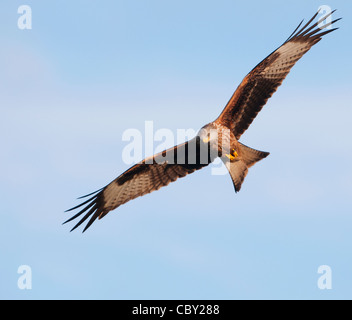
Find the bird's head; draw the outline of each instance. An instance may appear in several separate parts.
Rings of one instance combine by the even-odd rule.
[[[200,143],[207,144],[208,144],[212,147],[216,147],[217,150],[218,142],[218,131],[214,124],[210,123],[201,128],[198,133],[198,136],[200,140]]]

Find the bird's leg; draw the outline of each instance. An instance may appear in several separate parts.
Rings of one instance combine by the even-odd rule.
[[[226,157],[230,159],[230,161],[233,161],[239,156],[236,150],[234,149],[233,148],[229,154],[225,154]]]

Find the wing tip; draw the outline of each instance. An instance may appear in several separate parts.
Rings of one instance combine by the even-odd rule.
[[[318,26],[338,10],[336,9],[331,11],[326,14],[315,23],[311,24],[318,15],[322,10],[322,8],[319,8],[312,18],[300,29],[299,29],[302,24],[304,20],[302,20],[300,24],[285,42],[286,43],[293,40],[306,39],[310,39],[314,41],[318,38],[320,38],[325,35],[340,28],[331,29],[321,32],[319,32],[329,27],[333,24],[341,20],[342,17],[334,20],[330,22],[326,22],[323,26]]]
[[[71,232],[78,228],[82,224],[90,217],[91,217],[87,224],[83,230],[84,233],[92,224],[101,213],[103,209],[102,203],[103,197],[102,189],[99,190],[88,195],[83,197],[86,197],[90,195],[95,194],[93,197],[74,207],[65,211],[65,212],[69,212],[82,206],[86,204],[86,206],[80,211],[61,224],[63,225],[68,223],[74,220],[79,217],[83,214],[85,214],[78,222],[70,231]],[[97,194],[95,193],[100,192]]]
[[[82,196],[81,196],[77,198],[78,200],[81,199],[88,197],[94,194],[96,194],[104,189],[105,188],[102,188],[86,195]]]

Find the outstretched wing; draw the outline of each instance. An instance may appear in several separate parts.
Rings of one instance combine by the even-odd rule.
[[[64,223],[69,222],[84,214],[80,221],[74,227],[71,231],[75,229],[90,217],[89,221],[85,227],[83,233],[97,218],[102,219],[108,212],[131,200],[159,189],[178,179],[187,175],[208,165],[209,161],[200,161],[199,149],[199,145],[196,138],[174,147],[148,158],[133,166],[105,187],[93,193],[83,197],[93,196],[84,202],[77,206],[66,211],[71,211],[82,207],[84,208]]]
[[[334,11],[326,15],[316,23],[310,25],[319,13],[319,11],[300,29],[301,23],[283,45],[276,50],[256,66],[243,80],[216,121],[217,121],[231,129],[238,140],[242,135],[265,104],[281,84],[295,63],[314,45],[321,40],[323,36],[337,29],[323,30],[340,19],[324,24],[320,29],[318,25],[328,18]]]

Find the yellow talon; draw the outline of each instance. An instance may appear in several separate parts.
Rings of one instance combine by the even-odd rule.
[[[232,161],[238,157],[239,156],[236,150],[234,148],[231,153],[232,154],[226,154],[225,156],[229,158],[230,160],[231,161]]]
[[[205,143],[208,143],[210,140],[210,136],[208,136],[208,137],[203,139],[204,144]]]

